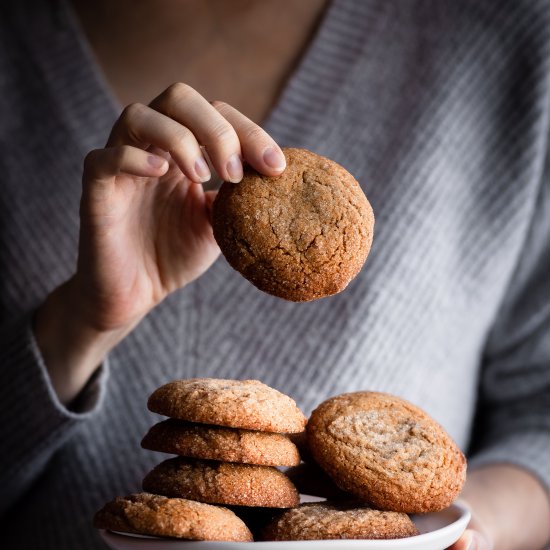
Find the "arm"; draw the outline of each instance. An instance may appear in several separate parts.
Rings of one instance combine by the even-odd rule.
[[[126,109],[114,126],[106,148],[91,152],[85,160],[80,216],[81,221],[78,266],[73,277],[50,294],[34,315],[0,329],[0,398],[8,420],[1,423],[0,511],[4,510],[36,480],[55,451],[65,444],[79,424],[92,416],[100,404],[108,368],[104,361],[109,351],[131,331],[145,315],[170,293],[185,286],[206,271],[220,253],[211,232],[209,208],[214,196],[196,183],[210,176],[199,143],[205,146],[215,169],[224,180],[239,181],[242,177],[242,158],[265,175],[276,175],[284,169],[284,157],[279,148],[266,133],[234,109],[223,103],[210,104],[193,89],[179,83],[169,88],[149,105],[135,105]]]
[[[171,292],[184,287],[208,269],[219,253],[210,224],[210,209],[215,193],[205,193],[198,183],[210,179],[210,172],[199,145],[203,143],[218,174],[226,181],[239,181],[243,175],[241,157],[262,173],[275,176],[284,169],[285,159],[279,148],[265,132],[233,108],[220,102],[211,105],[193,89],[177,83],[166,90],[148,106],[135,104],[127,107],[114,127],[106,148],[89,154],[85,163],[81,209],[81,230],[78,269],[73,278],[54,292],[37,312],[35,332],[55,389],[62,402],[68,403],[76,396],[107,353],[131,331],[145,315]]]
[[[52,456],[76,431],[80,423],[90,418],[101,404],[109,369],[106,362],[96,371],[71,409],[66,408],[59,400],[50,382],[47,370],[32,331],[32,311],[21,318],[0,326],[0,402],[2,406],[2,421],[0,425],[0,439],[2,446],[0,457],[0,515],[25,492],[40,474]]]

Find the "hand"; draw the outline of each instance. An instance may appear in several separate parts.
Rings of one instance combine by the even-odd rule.
[[[464,550],[468,549],[487,550],[535,550],[546,547],[550,539],[550,502],[545,489],[536,477],[529,472],[517,466],[505,464],[491,464],[470,471],[460,499],[472,510],[472,518],[467,530],[459,540],[449,550]]]
[[[204,146],[214,168],[222,179],[234,182],[241,181],[243,170],[241,158],[263,174],[276,176],[284,170],[285,160],[281,150],[267,133],[229,105],[219,102],[211,104],[192,88],[183,84],[174,84],[147,106],[138,104],[128,106],[115,124],[105,148],[90,152],[85,161],[80,215],[81,223],[78,264],[76,274],[50,297],[37,313],[35,332],[56,389],[64,401],[74,397],[107,352],[119,341],[154,307],[173,291],[183,287],[204,273],[220,254],[211,229],[209,209],[215,194],[206,192],[196,183],[210,179],[210,172],[200,146]],[[76,380],[68,391],[62,386],[67,379]],[[67,338],[67,326],[75,334]]]
[[[493,545],[487,541],[487,540],[481,533],[471,529],[467,529],[456,543],[451,546],[448,550],[493,550]]]
[[[478,518],[476,517],[474,512],[472,510],[472,518],[468,526],[468,527],[458,541],[448,548],[448,550],[493,550],[494,546],[488,534]]]
[[[201,186],[194,183],[210,179],[210,173],[199,145],[204,145],[215,169],[222,179],[237,182],[242,178],[242,157],[263,174],[276,175],[285,168],[284,156],[273,140],[260,128],[234,109],[222,103],[210,104],[192,88],[176,83],[148,105],[130,105],[114,126],[106,148],[89,154],[85,163],[81,212],[81,235],[78,269],[75,277],[89,324],[103,331],[133,325],[171,292],[184,286],[202,274],[218,256],[219,251],[212,234],[208,208],[214,195],[204,193]]]

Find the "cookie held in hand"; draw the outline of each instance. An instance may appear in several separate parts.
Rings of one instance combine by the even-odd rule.
[[[228,509],[179,498],[169,498],[147,493],[139,493],[123,497],[117,497],[97,512],[94,518],[94,526],[99,529],[107,529],[118,532],[187,539],[190,540],[252,542],[252,535],[242,520]]]
[[[372,392],[358,392],[336,396],[324,402],[313,411],[307,426],[307,436],[310,450],[315,460],[331,477],[340,488],[380,509],[409,513],[422,513],[439,511],[450,505],[460,492],[465,481],[466,469],[465,457],[452,439],[439,424],[421,409],[402,399],[388,394]]]
[[[306,150],[283,148],[287,163],[285,171],[280,176],[264,176],[247,167],[242,182],[223,184],[213,205],[213,224],[214,236],[229,264],[262,291],[295,302],[309,301],[341,292],[358,273],[366,260],[373,238],[374,218],[372,209],[359,184],[346,170],[335,162]]]

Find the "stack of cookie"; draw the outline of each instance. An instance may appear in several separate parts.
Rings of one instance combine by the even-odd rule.
[[[463,454],[443,428],[421,409],[395,396],[373,392],[360,392],[336,396],[322,403],[311,415],[304,435],[305,417],[290,398],[257,381],[194,379],[172,382],[156,390],[149,399],[149,409],[169,417],[151,428],[141,444],[144,448],[179,455],[161,463],[144,478],[143,489],[148,492],[115,499],[96,514],[96,527],[117,531],[201,540],[252,541],[251,527],[259,540],[389,539],[414,536],[419,532],[407,514],[439,511],[449,506],[459,493],[465,480],[466,464]],[[301,504],[295,484],[274,466],[293,466],[290,476],[302,492],[327,498],[324,502]],[[298,450],[287,434],[299,434],[294,440],[304,452],[307,462],[301,465]],[[268,510],[267,518],[259,510]],[[232,511],[219,505],[233,506]],[[245,518],[247,525],[233,511]]]
[[[299,495],[293,483],[276,466],[295,466],[301,462],[298,449],[286,434],[303,432],[307,420],[292,399],[258,381],[241,381],[210,379],[192,379],[171,382],[157,389],[149,398],[148,407],[151,411],[170,417],[151,428],[142,441],[142,448],[178,455],[161,463],[146,475],[142,485],[145,493],[116,498],[96,514],[95,526],[117,531],[202,540],[250,541],[252,536],[245,524],[231,511],[216,505],[233,506],[237,510],[256,508],[283,509],[299,505]]]
[[[143,489],[151,493],[172,497],[180,497],[207,503],[251,507],[290,508],[299,504],[299,496],[294,484],[275,466],[292,466],[301,462],[297,448],[285,434],[304,431],[306,419],[292,399],[258,381],[241,381],[210,379],[192,379],[171,382],[156,390],[149,399],[148,407],[151,411],[170,417],[152,427],[142,441],[143,448],[179,455],[161,463],[143,479]]]

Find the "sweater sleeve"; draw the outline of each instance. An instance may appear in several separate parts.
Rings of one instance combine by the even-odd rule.
[[[493,463],[508,463],[524,468],[536,476],[550,493],[550,234],[550,175],[547,165],[547,172],[541,186],[532,222],[517,265],[487,342],[480,383],[479,405],[470,463],[472,467]]]
[[[0,439],[2,446],[0,457],[0,514],[4,513],[11,504],[21,496],[40,475],[50,458],[71,436],[82,422],[92,416],[100,408],[108,375],[108,366],[106,361],[95,373],[70,409],[64,406],[58,399],[50,380],[32,330],[32,315],[30,314],[15,322],[0,328],[0,400],[2,404],[3,416],[0,426]]]

